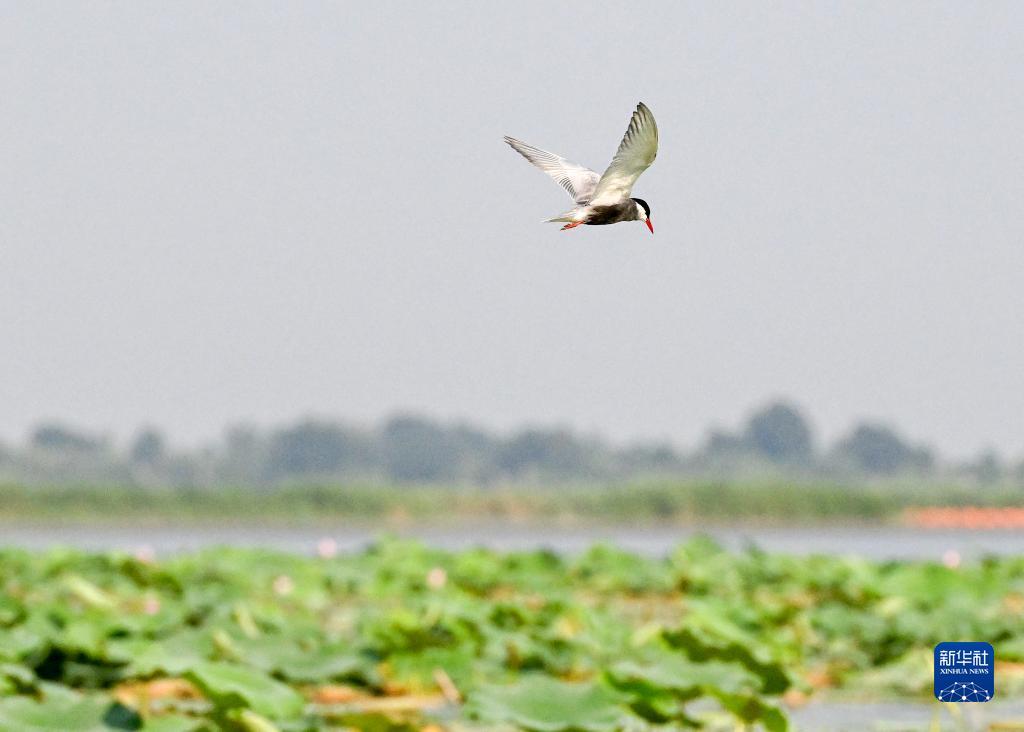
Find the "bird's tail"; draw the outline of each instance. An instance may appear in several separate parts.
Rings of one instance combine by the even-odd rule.
[[[564,222],[566,223],[580,221],[578,209],[574,209],[561,214],[555,217],[544,220],[543,223],[549,223]]]

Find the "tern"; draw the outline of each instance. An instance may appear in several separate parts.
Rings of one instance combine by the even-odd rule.
[[[642,199],[630,197],[632,188],[639,177],[655,160],[658,146],[658,132],[656,123],[650,109],[641,102],[633,113],[629,125],[614,157],[603,175],[556,154],[537,148],[510,136],[504,136],[505,142],[563,187],[574,201],[577,207],[545,222],[565,222],[562,231],[582,225],[604,225],[627,221],[643,221],[653,234],[650,206]]]

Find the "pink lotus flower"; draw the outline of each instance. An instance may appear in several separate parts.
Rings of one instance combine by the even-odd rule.
[[[427,573],[426,582],[428,587],[433,590],[440,590],[447,584],[447,572],[442,568],[438,567],[434,567]]]
[[[324,559],[334,558],[338,552],[338,546],[336,541],[332,538],[328,537],[324,537],[317,542],[316,549],[317,556]]]

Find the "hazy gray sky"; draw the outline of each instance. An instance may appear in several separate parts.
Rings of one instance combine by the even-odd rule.
[[[143,421],[157,423],[185,442],[215,436],[229,420],[268,424],[310,413],[373,420],[400,408],[473,419],[501,429],[527,422],[564,424],[621,438],[662,437],[692,445],[711,422],[732,427],[755,403],[783,394],[805,406],[827,438],[863,417],[885,419],[957,456],[991,444],[1018,456],[1024,451],[1024,7],[1018,3],[548,3],[505,3],[2,3],[0,17],[0,437],[17,440],[40,418],[57,418],[126,436]],[[652,107],[661,131],[660,155],[633,192],[652,204],[655,237],[638,223],[560,231],[538,221],[566,209],[569,198],[500,141],[506,132],[603,170],[638,99]]]

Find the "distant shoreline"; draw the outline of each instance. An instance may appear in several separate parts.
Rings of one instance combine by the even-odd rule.
[[[1010,489],[973,490],[958,486],[908,485],[845,485],[789,482],[654,481],[617,485],[576,485],[475,487],[311,484],[266,488],[148,488],[128,486],[62,486],[36,487],[0,484],[0,525],[25,522],[154,525],[177,524],[310,525],[342,523],[390,528],[419,524],[453,524],[475,522],[562,527],[585,526],[659,526],[668,527],[830,525],[901,525],[964,528],[1019,528],[1024,519],[1024,493]]]

